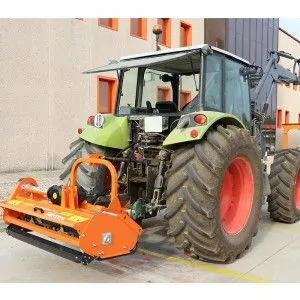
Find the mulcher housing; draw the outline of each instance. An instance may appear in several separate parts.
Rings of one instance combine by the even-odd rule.
[[[19,239],[74,261],[87,264],[96,258],[102,259],[131,253],[135,248],[142,230],[139,225],[130,218],[119,200],[117,190],[117,176],[114,166],[108,161],[93,157],[77,159],[73,165],[70,180],[69,186],[62,186],[59,192],[54,192],[50,195],[36,189],[38,183],[32,178],[24,178],[20,180],[9,198],[5,203],[1,205],[4,209],[4,214],[3,218],[5,223],[10,224],[7,230],[8,234]],[[111,186],[110,203],[107,207],[91,205],[84,200],[79,198],[78,189],[76,185],[76,171],[80,163],[86,163],[94,165],[105,165],[109,170],[112,179]],[[81,252],[58,245],[27,232],[38,233],[42,235],[65,243],[72,246],[79,248]],[[55,205],[52,200],[60,200]]]

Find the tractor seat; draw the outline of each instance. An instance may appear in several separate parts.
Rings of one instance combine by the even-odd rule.
[[[178,112],[178,109],[175,103],[171,101],[157,101],[155,105],[156,109],[158,109],[159,113],[174,113]]]

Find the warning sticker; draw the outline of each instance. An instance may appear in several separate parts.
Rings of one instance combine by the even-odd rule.
[[[63,221],[65,218],[64,217],[57,214],[51,212],[47,212],[46,215],[49,217],[54,219],[58,221]]]
[[[60,215],[67,217],[72,216],[72,213],[66,212],[60,212]]]

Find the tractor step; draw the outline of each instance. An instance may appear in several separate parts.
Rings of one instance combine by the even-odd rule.
[[[74,262],[78,263],[82,263],[83,265],[87,265],[93,261],[95,258],[89,255],[64,246],[50,241],[29,233],[21,227],[11,224],[6,229],[7,234],[17,239],[44,250]]]

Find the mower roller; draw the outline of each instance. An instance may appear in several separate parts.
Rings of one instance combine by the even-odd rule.
[[[86,265],[94,259],[103,259],[128,254],[135,250],[140,235],[142,231],[141,227],[133,220],[129,216],[119,200],[118,191],[117,173],[112,163],[104,159],[98,158],[102,156],[98,154],[88,157],[77,159],[72,166],[69,185],[50,187],[46,193],[35,189],[38,185],[35,179],[29,177],[21,179],[8,199],[0,205],[4,210],[3,218],[5,223],[8,224],[7,233],[16,238],[76,262],[80,262]],[[94,205],[89,204],[83,197],[76,184],[76,173],[81,162],[94,166],[104,165],[109,171],[111,176],[111,186],[110,201],[108,206]],[[40,234],[80,249],[80,251],[58,244],[28,232]]]

